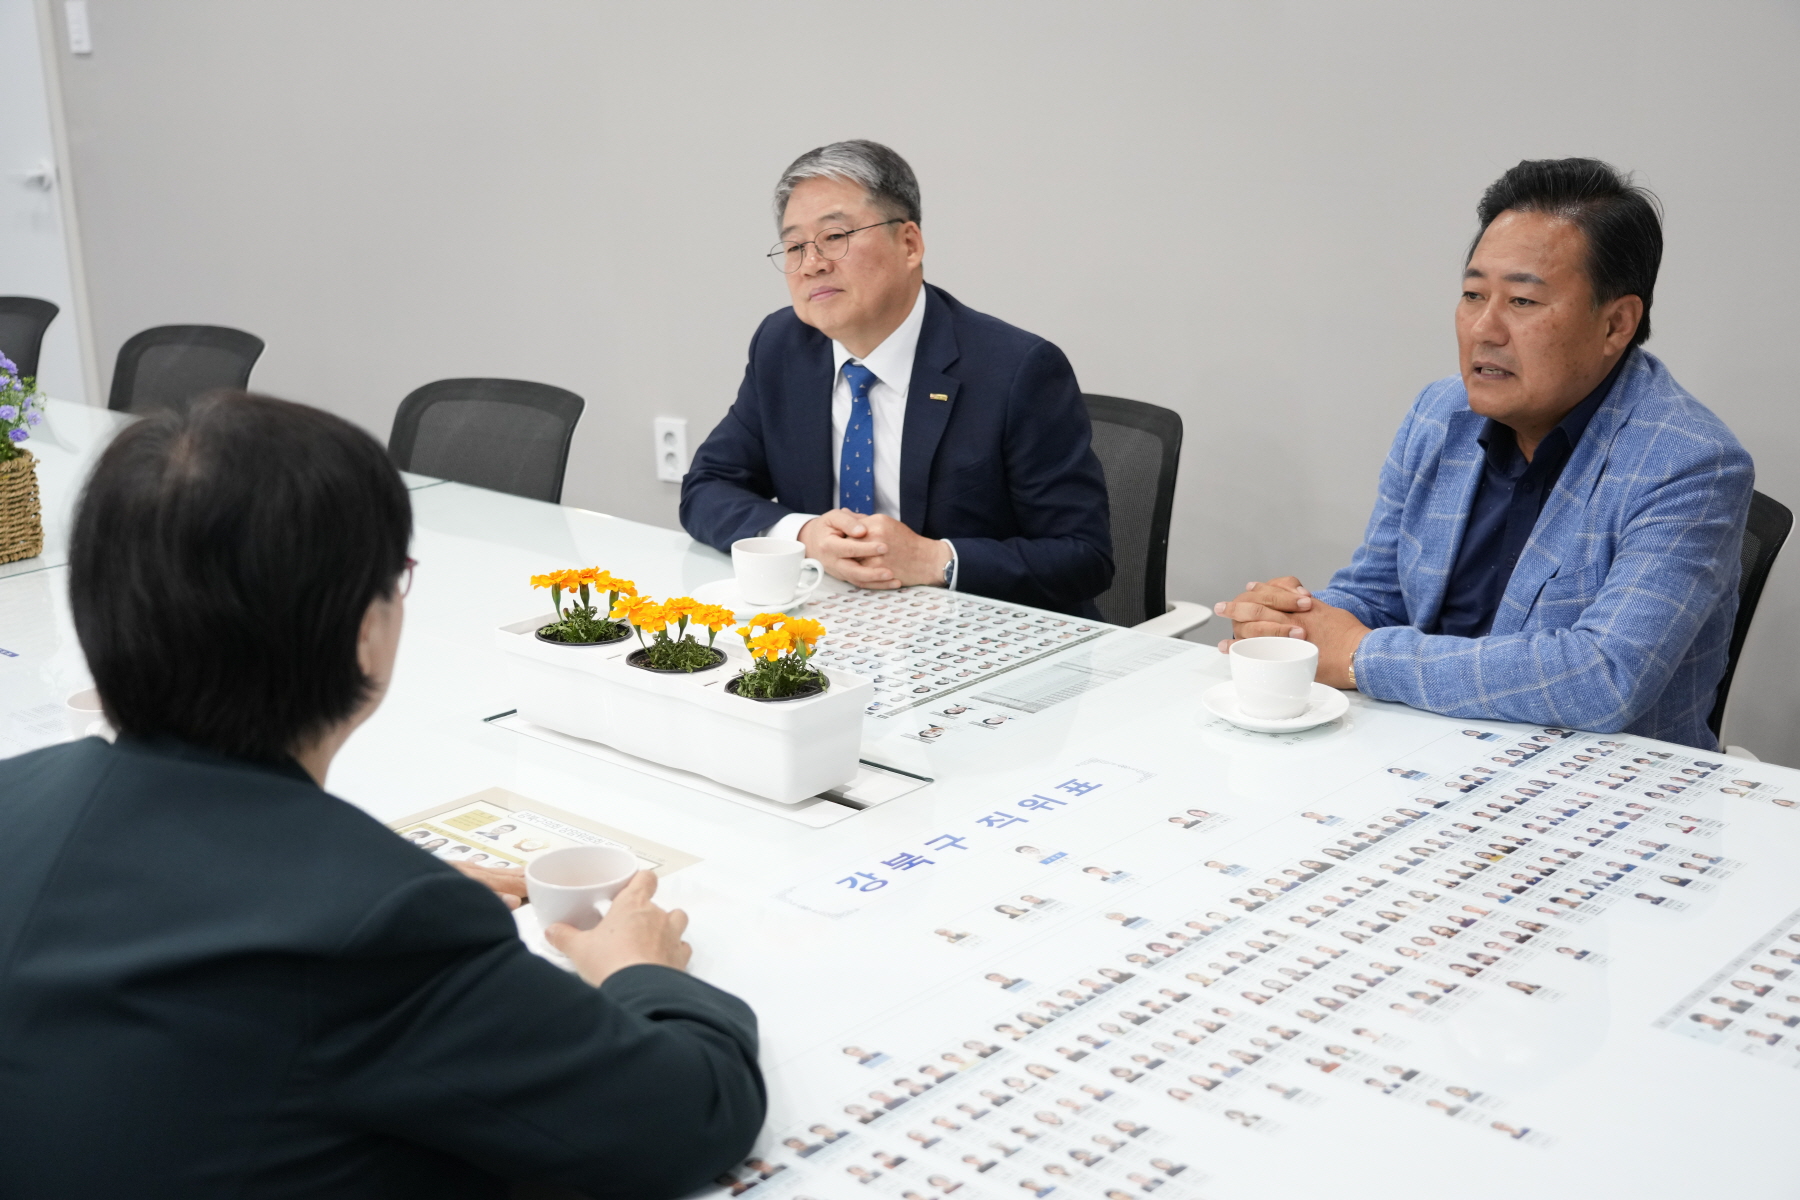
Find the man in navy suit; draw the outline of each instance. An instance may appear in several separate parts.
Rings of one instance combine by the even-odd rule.
[[[769,256],[787,280],[793,306],[766,317],[751,342],[748,367],[735,404],[696,454],[682,489],[681,520],[690,535],[724,552],[739,538],[762,535],[795,538],[834,576],[864,588],[940,585],[1012,602],[1097,617],[1093,600],[1110,585],[1113,571],[1105,479],[1090,446],[1090,425],[1071,366],[1054,344],[975,311],[923,280],[919,188],[910,167],[892,149],[852,140],[811,150],[789,166],[775,192],[775,212],[782,239]]]

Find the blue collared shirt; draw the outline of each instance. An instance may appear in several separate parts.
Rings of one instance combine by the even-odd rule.
[[[1451,636],[1482,637],[1488,634],[1515,566],[1546,503],[1583,432],[1609,394],[1621,368],[1631,355],[1625,354],[1604,380],[1540,442],[1530,462],[1522,456],[1513,430],[1490,418],[1478,438],[1486,457],[1434,633]]]

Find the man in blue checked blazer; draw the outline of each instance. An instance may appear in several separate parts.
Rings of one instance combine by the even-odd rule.
[[[923,279],[918,183],[907,163],[887,146],[855,140],[810,150],[786,170],[774,196],[781,240],[768,257],[787,279],[792,306],[766,318],[752,340],[749,363],[736,402],[696,454],[682,487],[681,522],[690,535],[724,552],[739,538],[766,535],[800,540],[830,574],[865,588],[936,585],[1085,616],[1099,616],[1092,600],[1110,585],[1113,572],[1105,479],[1090,445],[1090,425],[1072,369],[1057,346],[967,307]]]
[[[1313,594],[1292,577],[1255,585],[1217,610],[1234,620],[1234,636],[1295,636],[1320,644],[1319,681],[1444,714],[1639,734],[1709,749],[1718,747],[1707,721],[1725,665],[1737,602],[1739,550],[1753,485],[1752,461],[1723,423],[1678,384],[1661,361],[1643,349],[1662,239],[1654,200],[1603,162],[1569,159],[1520,163],[1489,188],[1478,209],[1482,228],[1467,260],[1457,318],[1462,374],[1426,386],[1404,421],[1381,473],[1378,498],[1363,543],[1325,589]]]

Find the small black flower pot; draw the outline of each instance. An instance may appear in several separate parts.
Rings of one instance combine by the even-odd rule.
[[[820,683],[809,684],[790,695],[777,697],[745,695],[739,691],[740,676],[729,680],[725,686],[727,692],[752,701],[768,703],[777,703],[802,699],[824,694],[826,688]]]
[[[536,631],[535,635],[538,640],[554,645],[575,648],[593,647],[613,645],[629,637],[631,633],[630,627],[626,626],[613,636],[602,640],[590,642],[569,642],[557,637],[545,635],[544,630],[551,627],[545,626]]]
[[[659,668],[649,664],[648,649],[640,649],[629,654],[625,660],[627,665],[653,673],[668,674],[691,674],[715,669],[726,661],[726,655],[721,649],[701,647],[713,656],[713,661],[709,664],[692,668]]]

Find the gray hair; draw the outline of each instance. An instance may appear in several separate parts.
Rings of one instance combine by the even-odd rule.
[[[821,146],[803,154],[786,168],[775,190],[773,204],[775,221],[779,231],[787,204],[795,188],[805,180],[815,178],[837,178],[863,186],[871,204],[889,218],[901,218],[917,224],[921,222],[920,189],[915,175],[908,163],[892,149],[875,142],[858,139]]]

